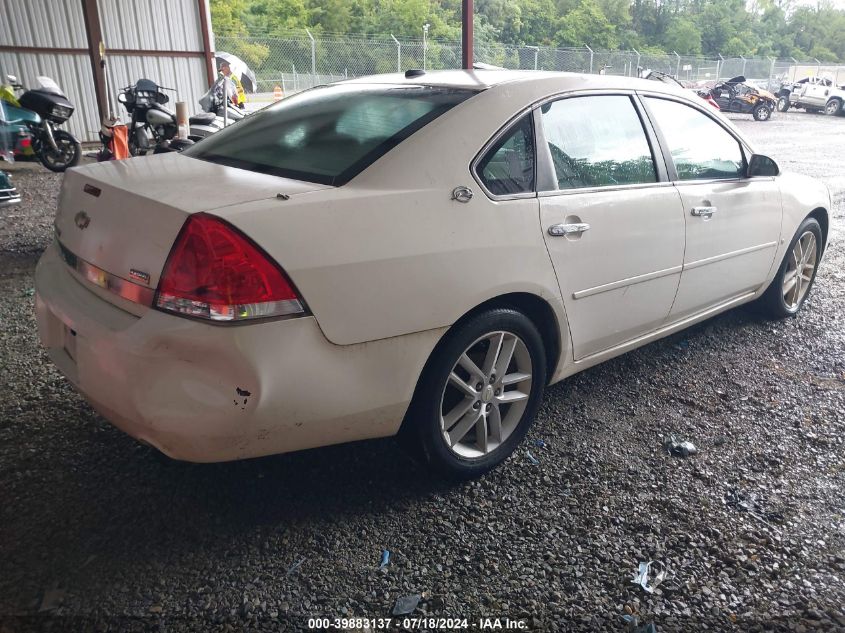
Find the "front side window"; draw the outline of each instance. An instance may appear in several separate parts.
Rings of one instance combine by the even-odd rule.
[[[233,167],[329,185],[342,185],[422,127],[474,94],[472,90],[430,86],[341,84],[313,89],[283,100],[248,117],[234,125],[211,136],[183,153],[188,156]]]
[[[533,192],[535,176],[535,155],[533,130],[531,115],[529,114],[523,117],[498,139],[479,161],[477,168],[478,175],[485,187],[494,195],[507,195]]]
[[[641,121],[629,96],[608,95],[567,98],[541,106],[543,131],[550,151],[559,190],[656,182],[657,176],[651,150]]]
[[[649,97],[646,100],[664,136],[674,163],[679,180],[722,179],[734,179],[744,175],[745,167],[743,153],[739,142],[720,125],[708,116],[689,106],[676,102],[663,99]]]

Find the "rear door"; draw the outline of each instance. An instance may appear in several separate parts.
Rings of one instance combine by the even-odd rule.
[[[543,105],[536,112],[538,135],[538,165],[548,164],[549,174],[538,173],[541,219],[544,237],[557,275],[565,306],[576,360],[597,353],[661,327],[669,312],[679,282],[684,250],[684,221],[680,198],[668,180],[655,140],[638,105],[631,94],[603,94],[565,97]]]
[[[668,169],[683,202],[686,227],[686,247],[680,284],[670,315],[670,321],[676,321],[714,306],[757,290],[764,282],[772,265],[780,234],[782,212],[780,191],[774,177],[746,178],[745,173],[747,151],[739,140],[720,122],[703,109],[664,97],[646,96],[643,100],[660,137],[665,156],[670,157]]]

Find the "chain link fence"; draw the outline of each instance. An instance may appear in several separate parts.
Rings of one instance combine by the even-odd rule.
[[[287,94],[341,79],[381,73],[400,72],[413,68],[434,69],[452,69],[461,67],[461,44],[457,41],[399,39],[392,36],[370,37],[314,35],[306,31],[286,33],[271,37],[216,37],[216,49],[240,56],[256,74],[258,96],[251,98],[259,101],[278,86]],[[475,41],[475,61],[510,69],[563,71],[635,76],[643,69],[659,70],[691,83],[711,81],[742,75],[756,85],[776,91],[782,81],[799,79],[810,74],[826,72],[836,80],[845,77],[845,67],[822,66],[817,60],[807,61],[743,57],[732,58],[643,53],[633,50],[606,51],[588,48],[556,48],[536,46],[516,46],[500,43]]]

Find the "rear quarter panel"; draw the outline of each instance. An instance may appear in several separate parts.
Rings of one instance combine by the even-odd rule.
[[[225,217],[251,236],[283,266],[301,292],[327,338],[337,344],[351,344],[447,326],[484,301],[509,292],[530,292],[548,301],[563,319],[559,288],[543,241],[539,221],[539,204],[536,198],[499,202],[487,198],[470,174],[470,161],[500,127],[531,102],[532,96],[503,86],[475,96],[416,133],[344,187],[294,196],[289,200],[261,201],[227,209]],[[475,194],[468,204],[451,201],[451,191],[460,184],[472,188]]]

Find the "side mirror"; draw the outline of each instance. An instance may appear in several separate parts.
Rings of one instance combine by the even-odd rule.
[[[780,175],[779,167],[775,161],[767,156],[758,154],[753,154],[749,160],[746,175],[748,177],[772,177]]]

